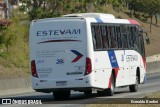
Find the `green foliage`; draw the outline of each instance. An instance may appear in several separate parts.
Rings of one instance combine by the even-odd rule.
[[[0,65],[2,65],[6,67],[12,67],[10,66],[25,68],[25,69],[29,69],[29,63],[28,65],[29,60],[28,53],[29,53],[28,48],[29,28],[29,24],[28,21],[25,20],[29,19],[25,16],[27,15],[16,14],[17,17],[13,17],[11,20],[12,24],[4,29],[2,31],[0,37],[4,38],[3,39],[3,42],[1,42],[0,50],[0,56],[1,62],[0,60]]]
[[[132,12],[133,9],[135,15],[135,12],[143,13],[148,15],[150,18],[151,19],[150,24],[150,30],[151,32],[152,22],[153,16],[157,16],[155,15],[160,14],[160,0],[128,0],[127,2],[129,5],[129,10],[130,8]],[[143,15],[141,19],[141,16],[140,17],[138,13],[138,18],[139,18],[142,20],[146,21],[146,17],[143,17]],[[157,17],[155,17],[156,19],[156,25],[158,22]]]
[[[0,47],[4,42],[5,44],[5,36],[3,34],[4,32],[10,24],[10,21],[6,20],[0,20]]]
[[[99,6],[104,5],[107,3],[107,0],[51,0],[53,1],[49,0],[27,0],[29,1],[24,0],[20,0],[22,3],[22,5],[19,10],[22,12],[27,12],[29,16],[30,21],[36,19],[46,18],[47,16],[47,18],[51,17],[55,17],[63,15],[63,14],[85,12],[90,12],[90,9],[95,6],[95,7]]]
[[[10,53],[8,52],[0,52],[0,57],[5,58],[3,59],[7,59],[10,55]]]
[[[7,49],[8,52],[9,47],[13,45],[15,43],[16,37],[16,31],[10,27],[9,28],[5,30],[3,34],[5,42],[4,43]]]

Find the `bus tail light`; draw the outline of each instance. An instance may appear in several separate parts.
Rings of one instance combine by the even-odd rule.
[[[83,75],[87,75],[91,73],[92,71],[92,66],[91,59],[87,57],[86,60],[86,65],[85,74]]]
[[[31,72],[33,77],[37,77],[38,79],[38,74],[37,73],[35,60],[32,60],[31,63]]]

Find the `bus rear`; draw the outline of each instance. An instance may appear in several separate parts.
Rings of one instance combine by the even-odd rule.
[[[85,81],[89,81],[88,80],[86,75],[90,73],[91,69],[91,62],[89,58],[87,56],[87,46],[86,48],[87,43],[86,28],[86,23],[85,19],[80,18],[78,19],[69,19],[65,18],[67,19],[48,19],[33,21],[32,22],[30,26],[30,60],[31,66],[32,82],[32,86],[34,90],[42,92],[50,92],[62,90],[64,91],[66,90],[77,89],[85,87],[88,87],[90,84]]]

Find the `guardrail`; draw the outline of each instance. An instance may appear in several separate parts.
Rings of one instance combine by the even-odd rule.
[[[153,62],[147,62],[146,68],[147,72],[147,73],[151,73],[156,72],[159,70],[160,73],[160,61],[155,61]]]
[[[18,88],[22,88],[31,87],[31,80],[28,76],[28,78],[24,78],[10,79],[0,80],[0,90],[11,89]]]

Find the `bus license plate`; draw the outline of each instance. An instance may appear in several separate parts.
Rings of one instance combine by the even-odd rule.
[[[57,81],[56,84],[56,86],[66,86],[67,85],[67,81]]]

